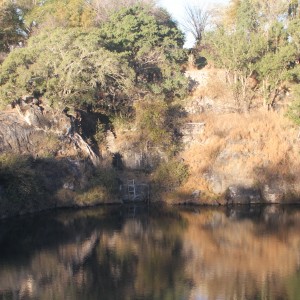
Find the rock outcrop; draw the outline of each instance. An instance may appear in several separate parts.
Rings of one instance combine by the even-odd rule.
[[[194,71],[187,74],[194,81],[194,92],[191,97],[186,100],[185,107],[188,121],[192,124],[204,124],[202,130],[189,136],[183,131],[184,150],[180,154],[183,160],[189,167],[190,177],[187,183],[180,189],[180,193],[190,198],[193,190],[201,190],[200,203],[215,203],[217,197],[223,199],[217,203],[230,203],[234,204],[265,203],[292,203],[299,202],[300,186],[299,163],[300,165],[298,128],[287,118],[284,108],[289,100],[288,96],[278,100],[282,105],[279,111],[268,111],[263,105],[262,99],[253,99],[249,105],[247,113],[240,113],[240,103],[235,102],[234,96],[228,87],[229,83],[225,73],[218,70],[204,68],[198,71]]]
[[[108,191],[101,181],[97,183],[95,179],[96,168],[100,167],[101,159],[92,148],[74,128],[73,119],[66,114],[47,107],[42,107],[33,103],[29,104],[23,104],[10,109],[0,112],[0,151],[2,155],[0,178],[0,218],[20,214],[57,207],[87,206],[116,200]],[[14,158],[9,158],[12,153]]]
[[[24,104],[20,105],[16,105],[14,109],[3,111],[0,112],[0,152],[12,153],[30,155],[35,157],[52,155],[67,156],[79,156],[82,154],[90,159],[94,165],[98,165],[100,162],[99,158],[92,149],[74,129],[74,120],[64,113],[50,108],[32,104]]]

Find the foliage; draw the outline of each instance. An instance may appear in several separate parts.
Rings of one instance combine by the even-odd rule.
[[[250,0],[241,0],[237,8],[237,12],[236,17],[237,17],[236,22],[236,27],[238,31],[245,32],[254,32],[257,30],[258,24],[257,13]]]
[[[25,30],[26,30],[21,17],[21,13],[14,2],[7,0],[1,2],[0,7],[0,51],[8,52],[12,46],[18,45],[18,43],[24,40],[25,36]]]
[[[251,100],[249,97],[250,93],[250,89],[247,84],[247,79],[256,69],[256,65],[265,51],[268,43],[264,37],[253,32],[249,33],[241,31],[233,31],[235,32],[228,31],[223,27],[207,34],[206,41],[209,46],[207,47],[208,51],[203,53],[206,57],[213,60],[216,66],[226,69],[228,73],[232,75],[228,77],[231,87],[237,96],[236,100],[240,109],[244,111],[248,111]]]
[[[13,207],[14,210],[19,211],[29,206],[36,200],[39,198],[43,191],[41,186],[39,177],[38,177],[33,168],[33,162],[31,157],[23,157],[11,155],[2,154],[0,157],[0,176],[1,186],[4,190],[4,195],[9,201],[9,206]]]
[[[86,164],[82,175],[87,177],[88,181],[81,185],[79,178],[74,173],[74,169],[68,160],[47,159],[43,158],[38,159],[34,159],[30,156],[25,156],[6,154],[0,155],[0,207],[1,215],[15,215],[26,212],[52,208],[55,206],[90,205],[114,200],[118,192],[118,183],[115,171],[111,169],[92,169]],[[74,191],[62,187],[65,182],[73,182],[74,179],[77,184]]]
[[[296,124],[300,126],[300,87],[299,85],[295,85],[297,86],[294,86],[293,97],[294,100],[292,104],[289,108],[288,113],[287,113],[291,120],[293,120],[295,123]]]
[[[133,75],[126,63],[118,54],[114,54],[99,47],[98,34],[97,30],[88,31],[75,29],[71,30],[58,29],[50,33],[46,32],[41,34],[30,39],[27,47],[11,52],[0,68],[0,93],[2,102],[6,103],[14,100],[25,94],[43,95],[43,97],[51,101],[51,103],[60,106],[70,104],[75,106],[100,101],[101,97],[104,93],[125,95],[124,97],[130,95],[132,87]],[[105,98],[106,105],[112,105],[115,99]]]
[[[138,102],[135,104],[136,114],[136,122],[138,127],[141,134],[141,139],[145,144],[149,143],[153,146],[159,146],[163,148],[167,148],[170,147],[172,140],[172,133],[166,121],[167,119],[168,105],[163,101],[159,99],[149,99],[151,100]]]
[[[96,125],[96,131],[94,135],[94,139],[95,139],[98,145],[104,141],[105,137],[106,129],[105,131],[106,124],[104,124],[99,120],[97,120]]]
[[[226,22],[224,18],[223,25],[217,27],[205,35],[205,49],[202,53],[213,62],[216,66],[227,69],[229,82],[239,103],[248,111],[252,97],[256,94],[264,99],[264,104],[269,108],[273,106],[281,91],[282,86],[289,82],[297,82],[298,78],[298,72],[294,62],[299,54],[299,19],[296,18],[289,20],[287,12],[288,6],[285,1],[279,1],[233,0],[227,11],[227,17],[232,16],[232,22]],[[258,79],[261,83],[254,93],[252,87],[248,85],[248,79]]]
[[[292,76],[293,72],[288,69],[289,63],[294,60],[295,54],[295,48],[289,44],[282,47],[276,52],[269,52],[263,57],[257,65],[257,69],[260,77],[263,83],[261,88],[265,99],[269,99],[272,98],[272,93],[277,92],[280,87],[280,83],[289,80],[293,80]]]
[[[123,8],[127,8],[135,5],[138,3],[139,5],[153,7],[154,5],[152,0],[105,0],[51,0],[35,1],[33,5],[26,0],[19,1],[19,4],[23,9],[24,5],[27,9],[25,15],[25,19],[27,26],[34,24],[40,29],[62,27],[66,28],[75,27],[83,27],[85,28],[97,26],[107,21],[111,15]]]
[[[117,174],[115,170],[113,169],[97,169],[90,183],[90,186],[100,186],[106,189],[110,194],[115,195],[118,193],[119,185],[118,186]]]
[[[109,18],[112,15],[123,8],[128,8],[138,4],[139,5],[153,9],[154,9],[155,1],[153,0],[99,0],[91,0],[89,3],[92,9],[94,10],[95,14],[95,18],[96,24],[100,24],[106,22]]]
[[[110,113],[115,113],[122,110],[128,112],[133,100],[141,98],[148,94],[160,94],[169,99],[184,95],[187,89],[187,79],[181,74],[180,65],[186,58],[185,52],[182,48],[183,42],[183,35],[178,29],[176,25],[164,11],[156,11],[156,15],[142,6],[134,6],[120,11],[112,16],[100,29],[96,28],[85,29],[81,28],[68,28],[79,24],[66,24],[66,29],[58,28],[51,31],[43,31],[39,34],[30,38],[26,47],[11,52],[0,68],[0,94],[2,106],[28,93],[49,100],[51,104],[61,107],[66,105],[77,106],[87,105],[100,106]],[[52,5],[56,1],[46,1],[42,6]],[[80,3],[76,0],[67,3],[71,4]]]
[[[119,191],[119,187],[116,172],[112,169],[96,169],[92,177],[87,186],[83,189],[77,192],[75,196],[75,200],[76,204],[82,206],[91,205],[95,205],[101,203],[111,203],[115,200],[118,195]]]
[[[85,0],[47,0],[45,1],[41,1],[30,10],[26,15],[25,20],[28,26],[32,24],[37,24],[40,28],[75,27],[92,27],[95,17],[95,13]]]
[[[167,104],[163,99],[151,97],[135,103],[136,119],[136,127],[140,135],[139,142],[140,146],[147,149],[153,147],[158,148],[166,154],[172,157],[172,155],[180,148],[180,135],[177,129],[180,127],[182,118],[182,109],[180,105],[173,104]]]
[[[189,175],[187,165],[175,159],[173,159],[167,162],[162,162],[155,171],[153,175],[153,181],[156,187],[162,191],[171,191],[178,187],[186,181]]]
[[[151,93],[164,95],[168,98],[172,98],[176,96],[181,96],[185,93],[187,86],[187,81],[181,73],[180,66],[187,58],[185,52],[182,48],[184,40],[182,32],[177,27],[168,14],[162,10],[155,16],[148,10],[141,6],[136,6],[121,10],[112,16],[109,21],[104,24],[102,28],[102,33],[103,45],[106,49],[120,53],[122,57],[125,57],[129,64],[135,71],[135,82],[139,88],[140,92],[140,96],[150,91]]]
[[[290,38],[293,45],[295,45],[298,55],[300,52],[300,34],[299,30],[300,26],[300,18],[296,18],[298,19],[291,20],[287,29],[287,32]]]

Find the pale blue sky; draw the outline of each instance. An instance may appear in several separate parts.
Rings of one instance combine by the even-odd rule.
[[[187,5],[198,6],[206,10],[213,8],[216,5],[225,5],[229,3],[229,0],[158,0],[158,4],[163,7],[167,9],[168,11],[179,24],[183,22],[185,14],[185,8]],[[190,47],[192,46],[194,42],[192,37],[188,34],[186,38],[186,47]]]

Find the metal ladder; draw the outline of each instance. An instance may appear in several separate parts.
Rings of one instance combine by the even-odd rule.
[[[127,190],[129,198],[130,199],[134,200],[136,197],[136,190],[135,181],[133,178],[132,180],[128,180],[127,183]]]

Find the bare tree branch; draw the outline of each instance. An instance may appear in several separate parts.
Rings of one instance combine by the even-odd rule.
[[[195,39],[196,41],[196,45],[199,46],[202,40],[203,33],[207,24],[209,16],[210,16],[209,12],[204,10],[201,8],[197,6],[191,6],[189,5],[185,7],[185,21],[182,25],[186,31],[191,33]]]

